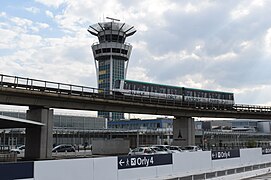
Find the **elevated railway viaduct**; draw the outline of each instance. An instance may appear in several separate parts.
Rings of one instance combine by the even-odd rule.
[[[68,84],[52,82],[12,76],[0,75],[0,104],[23,106],[28,106],[27,119],[39,122],[45,124],[45,126],[39,127],[26,127],[26,148],[25,157],[31,159],[44,159],[51,158],[52,136],[52,124],[53,108],[84,110],[103,111],[111,111],[129,113],[161,115],[168,115],[176,117],[173,124],[173,133],[174,143],[181,145],[194,144],[195,140],[194,135],[194,122],[192,117],[206,117],[229,118],[260,119],[271,119],[271,107],[264,106],[242,105],[237,104],[230,108],[222,105],[218,106],[214,104],[187,103],[180,101],[170,100],[154,97],[126,96],[100,90],[93,88]],[[5,124],[1,123],[0,128],[6,128]]]

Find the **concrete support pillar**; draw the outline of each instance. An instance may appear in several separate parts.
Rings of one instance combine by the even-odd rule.
[[[195,130],[194,119],[190,117],[175,117],[175,118],[173,121],[173,144],[176,145],[180,146],[195,145]]]
[[[39,122],[45,124],[45,126],[40,127],[26,128],[26,143],[25,158],[33,160],[38,159],[48,159],[52,158],[53,128],[53,110],[47,109],[49,108],[38,107],[34,107],[33,109],[31,106],[27,112],[27,119]]]

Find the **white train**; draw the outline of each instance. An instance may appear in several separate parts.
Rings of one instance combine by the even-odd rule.
[[[127,80],[116,80],[114,86],[113,91],[124,95],[128,95],[148,97],[157,97],[167,99],[171,99],[176,101],[191,102],[207,105],[218,105],[234,106],[234,93],[215,91],[205,90],[189,88],[173,86],[157,84],[143,82]]]

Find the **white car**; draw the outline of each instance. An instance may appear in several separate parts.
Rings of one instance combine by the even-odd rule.
[[[168,154],[168,152],[160,148],[156,147],[151,147],[154,151],[155,149],[155,154]]]
[[[22,145],[14,149],[11,149],[10,151],[11,153],[15,153],[19,154],[24,153],[25,149],[25,145]]]
[[[165,151],[167,153],[172,153],[171,149],[170,151],[170,146],[168,145],[152,145],[152,147],[155,147],[160,149],[160,151]]]
[[[140,147],[136,148],[132,150],[127,154],[129,155],[144,155],[155,154],[156,152],[155,150],[149,147]]]
[[[202,151],[202,149],[197,146],[189,145],[191,146],[188,146],[184,147],[183,151],[185,152],[189,152]]]
[[[172,153],[178,153],[182,152],[181,148],[177,146],[170,146],[169,148]]]

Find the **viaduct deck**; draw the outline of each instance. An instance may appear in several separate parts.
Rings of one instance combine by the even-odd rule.
[[[45,81],[19,77],[3,75],[0,75],[0,104],[28,106],[32,107],[34,106],[50,108],[77,109],[77,110],[112,111],[130,113],[164,115],[194,117],[206,117],[229,118],[260,119],[271,119],[271,107],[265,106],[246,105],[236,104],[231,108],[222,105],[218,106],[213,104],[202,104],[198,102],[188,103],[180,101],[164,99],[156,97],[147,97],[131,95],[130,97],[112,92],[107,92],[94,88],[69,84]]]

